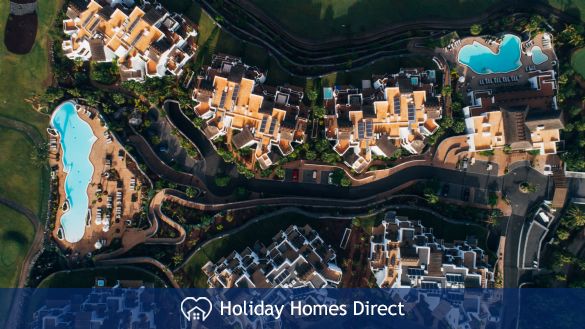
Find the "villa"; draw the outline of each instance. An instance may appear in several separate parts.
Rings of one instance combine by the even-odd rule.
[[[304,143],[309,110],[301,103],[304,96],[302,88],[287,85],[276,87],[264,85],[265,75],[259,69],[243,64],[239,58],[223,55],[214,55],[211,66],[204,68],[202,75],[198,77],[197,85],[193,92],[193,99],[198,102],[194,109],[197,115],[206,120],[203,131],[208,139],[214,140],[222,136],[226,137],[226,144],[231,149],[255,148],[253,163],[258,163],[261,169],[266,169],[276,162],[278,155],[272,150],[276,148],[281,155],[286,156],[294,151],[294,144]]]
[[[70,38],[63,41],[62,46],[64,52],[67,57],[74,60],[102,62],[111,62],[115,61],[119,64],[122,81],[132,80],[141,81],[148,77],[162,77],[168,74],[177,76],[182,74],[184,65],[194,56],[196,49],[195,39],[197,32],[194,27],[184,16],[169,12],[160,5],[149,4],[142,7],[125,7],[124,2],[116,1],[91,0],[86,5],[84,1],[71,1],[67,11],[67,18],[63,22],[63,31]]]
[[[258,242],[252,248],[248,247],[240,253],[234,252],[227,257],[221,259],[215,264],[209,262],[202,267],[204,272],[208,277],[209,288],[230,288],[234,287],[245,288],[328,288],[337,287],[341,281],[342,275],[341,269],[335,264],[336,254],[310,226],[300,227],[293,225],[280,232],[273,238],[273,242],[267,247]]]
[[[372,161],[373,156],[391,157],[400,146],[413,154],[420,154],[426,145],[425,138],[433,134],[439,127],[436,121],[442,117],[439,97],[435,93],[436,76],[434,70],[418,69],[402,69],[399,73],[386,76],[374,77],[373,81],[363,80],[361,89],[350,87],[324,87],[324,106],[327,112],[325,132],[327,139],[335,142],[334,149],[343,159],[345,164],[359,173],[364,171]]]
[[[564,128],[561,109],[559,109],[556,96],[558,89],[556,69],[558,64],[552,41],[552,36],[547,33],[542,33],[529,40],[523,41],[517,36],[507,33],[500,38],[472,37],[453,42],[442,53],[448,60],[457,64],[459,76],[458,89],[466,96],[463,111],[465,117],[467,140],[470,153],[506,147],[511,150],[525,151],[534,150],[544,155],[557,153],[557,144],[560,140],[560,130]]]
[[[485,288],[493,286],[494,276],[487,263],[487,257],[483,250],[473,241],[458,241],[448,244],[437,238],[433,235],[432,230],[404,217],[397,216],[393,211],[387,213],[382,224],[372,229],[372,235],[370,239],[370,267],[379,287],[394,288],[408,287],[428,289],[455,288]]]
[[[554,154],[558,151],[556,145],[560,140],[560,130],[564,128],[562,113],[557,106],[556,99],[557,83],[554,71],[538,72],[526,72],[529,84],[512,88],[508,87],[496,87],[478,91],[470,91],[468,94],[471,104],[463,109],[465,117],[469,147],[470,151],[481,151],[508,146],[513,150],[537,150],[542,154]]]

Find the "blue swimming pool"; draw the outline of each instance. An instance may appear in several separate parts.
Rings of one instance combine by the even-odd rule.
[[[458,62],[467,66],[476,73],[480,74],[499,73],[506,73],[514,71],[522,66],[521,59],[521,41],[519,37],[507,33],[503,38],[498,52],[494,53],[492,50],[476,41],[471,45],[467,45],[461,48],[458,54]]]
[[[81,240],[84,234],[89,203],[89,199],[87,190],[93,174],[94,169],[89,157],[93,145],[97,138],[94,134],[89,124],[81,119],[76,110],[75,103],[71,102],[65,102],[56,109],[51,119],[51,126],[59,133],[62,150],[61,155],[65,173],[67,173],[65,181],[65,192],[69,207],[61,218],[61,225],[63,229],[64,238],[69,242],[73,243]]]
[[[539,46],[534,46],[531,51],[532,59],[532,60],[535,65],[539,65],[547,61],[548,59],[548,57],[542,50]]]

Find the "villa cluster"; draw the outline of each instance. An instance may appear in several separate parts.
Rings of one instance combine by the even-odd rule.
[[[118,62],[122,80],[143,80],[147,77],[161,77],[168,74],[177,75],[182,74],[184,65],[194,56],[196,48],[196,31],[193,24],[189,23],[186,18],[181,15],[169,12],[160,5],[146,4],[142,7],[128,7],[117,1],[92,0],[87,3],[83,1],[71,1],[67,11],[67,18],[63,22],[64,33],[70,37],[62,43],[63,51],[68,58],[76,60],[102,62]]]
[[[202,268],[205,274],[209,277],[208,282],[210,288],[230,288],[234,287],[245,288],[319,288],[336,287],[341,282],[342,274],[341,270],[335,263],[336,255],[333,249],[326,245],[318,233],[309,226],[299,227],[294,225],[278,233],[273,239],[273,243],[267,247],[257,242],[253,248],[247,248],[240,253],[234,252],[226,258],[222,258],[215,264],[209,262]]]
[[[476,246],[476,242],[460,241],[448,244],[437,238],[433,235],[432,230],[404,217],[396,216],[396,212],[388,212],[382,224],[373,228],[370,240],[370,266],[379,287],[388,287],[393,288],[408,287],[428,289],[453,288],[484,288],[493,286],[494,276],[487,264],[487,257],[482,249]]]
[[[458,60],[461,61],[463,50],[469,49],[476,51],[485,47],[486,51],[500,51],[498,60],[493,62],[494,66],[477,73],[479,62],[473,61],[481,56],[471,56],[468,63],[471,67],[460,65],[462,74],[459,83],[467,97],[466,101],[468,105],[463,110],[466,124],[467,142],[470,152],[491,150],[504,147],[521,151],[535,150],[544,155],[557,153],[557,144],[560,140],[560,130],[564,128],[562,113],[558,106],[556,96],[558,88],[556,73],[557,62],[552,43],[552,36],[543,32],[530,41],[521,42],[519,37],[512,35],[505,35],[500,43],[477,38],[463,39],[463,48],[459,50]],[[512,63],[516,69],[508,73],[494,65],[501,63]],[[518,60],[514,61],[512,57],[518,55]]]
[[[194,109],[198,116],[206,120],[203,132],[211,141],[225,135],[227,145],[240,149],[255,146],[255,151],[253,159],[263,169],[270,167],[275,161],[277,154],[273,152],[273,148],[277,148],[284,157],[294,151],[293,145],[304,142],[309,110],[301,103],[304,95],[302,88],[291,86],[282,86],[276,87],[264,85],[265,75],[259,69],[243,64],[241,59],[225,55],[215,55],[210,66],[204,68],[203,75],[198,78],[197,85],[193,93],[193,99],[199,103]]]
[[[374,155],[391,157],[400,146],[414,154],[420,154],[425,146],[425,138],[433,134],[439,127],[436,120],[441,118],[440,98],[435,93],[436,76],[434,70],[404,69],[398,73],[386,76],[374,76],[373,81],[363,80],[361,89],[350,87],[324,87],[324,106],[327,112],[325,133],[328,140],[334,141],[334,150],[343,158],[345,163],[357,172],[362,172],[369,166]],[[309,111],[302,103],[304,95],[302,88],[287,85],[276,87],[264,85],[266,77],[258,68],[242,64],[241,59],[225,55],[215,55],[210,66],[203,69],[193,93],[193,98],[198,103],[195,107],[196,114],[205,120],[204,133],[211,141],[224,135],[230,148],[240,149],[255,146],[254,162],[258,163],[260,168],[265,169],[274,164],[280,155],[287,156],[294,150],[294,144],[304,143]],[[273,148],[279,149],[279,154],[272,152]]]
[[[436,120],[441,118],[441,108],[438,97],[435,93],[436,76],[434,70],[412,69],[402,69],[398,74],[375,77],[371,80],[363,80],[361,89],[350,87],[324,87],[324,106],[327,112],[325,132],[328,139],[335,142],[334,149],[343,159],[346,164],[358,173],[364,171],[372,160],[373,155],[391,157],[400,146],[413,154],[420,154],[425,146],[425,138],[436,132],[439,127]]]

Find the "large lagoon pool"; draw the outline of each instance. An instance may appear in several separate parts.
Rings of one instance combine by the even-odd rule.
[[[503,38],[498,52],[494,53],[491,49],[476,41],[471,45],[467,45],[461,48],[458,54],[458,59],[459,63],[467,66],[477,74],[506,73],[514,71],[522,66],[521,59],[521,41],[519,37],[507,33]]]
[[[97,138],[94,134],[89,124],[80,118],[76,110],[75,103],[71,102],[65,102],[56,109],[51,119],[51,126],[59,133],[62,150],[61,157],[66,174],[65,185],[65,192],[69,207],[62,216],[60,221],[63,229],[64,238],[69,242],[73,243],[81,240],[84,234],[89,204],[89,199],[87,190],[93,174],[94,169],[89,157],[91,152],[92,147]]]

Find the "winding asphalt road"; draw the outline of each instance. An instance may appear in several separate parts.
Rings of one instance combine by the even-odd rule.
[[[237,202],[216,203],[198,206],[205,210],[220,210],[238,206],[277,205],[313,205],[348,208],[361,207],[372,202],[385,200],[393,194],[393,190],[412,181],[435,179],[445,183],[451,183],[484,190],[499,191],[508,196],[513,205],[513,214],[508,221],[508,228],[506,234],[508,247],[505,256],[505,283],[507,287],[517,286],[520,274],[517,269],[517,249],[520,244],[524,218],[530,206],[541,201],[551,193],[552,183],[548,177],[541,174],[529,166],[529,163],[520,163],[512,168],[505,176],[495,176],[441,168],[428,165],[418,165],[406,167],[392,175],[369,184],[347,188],[331,185],[298,183],[264,180],[238,180],[238,185],[262,194],[263,198]],[[196,134],[201,134],[177,108],[168,110],[169,119],[202,150],[202,155],[206,159],[209,154],[216,154],[213,150],[205,145],[209,141]],[[146,154],[141,152],[147,165],[154,172],[163,177],[180,177],[175,183],[186,185],[192,178],[184,181],[172,168],[163,165],[154,153]],[[518,185],[526,180],[538,185],[537,193],[523,194],[518,189]],[[135,142],[135,146],[147,149],[147,145],[140,146]]]

